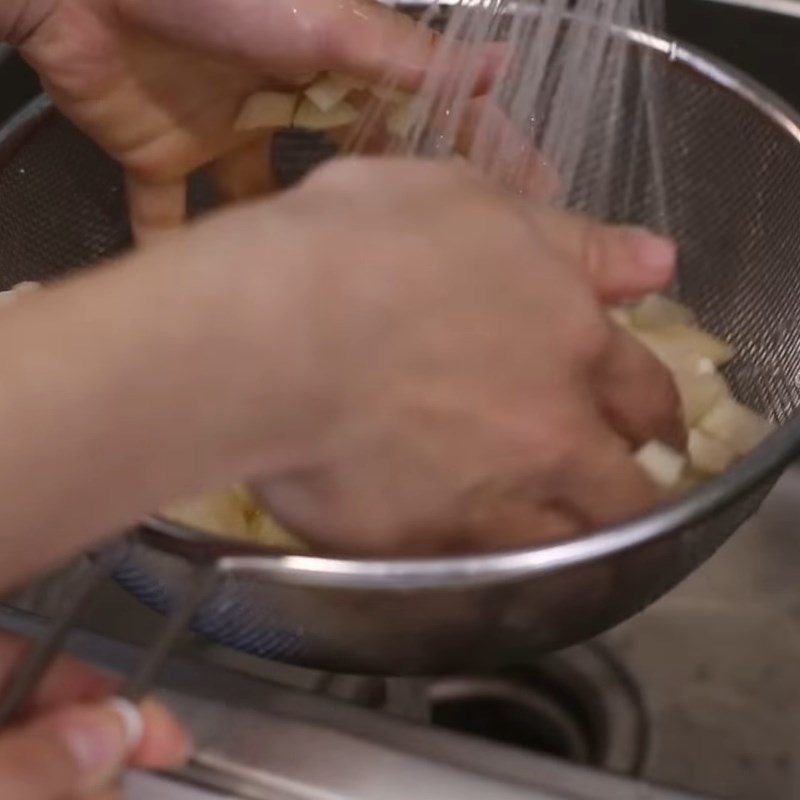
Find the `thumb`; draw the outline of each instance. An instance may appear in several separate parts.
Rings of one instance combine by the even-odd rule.
[[[637,299],[649,293],[663,289],[674,279],[677,259],[677,248],[673,241],[651,233],[643,228],[606,225],[576,214],[538,207],[537,229],[557,252],[579,266],[590,281],[601,301],[609,304]]]
[[[136,707],[126,701],[115,698],[101,705],[68,707],[35,719],[29,723],[0,735],[0,797],[18,800],[50,800],[97,791],[113,780],[140,739],[142,732],[142,720]]]

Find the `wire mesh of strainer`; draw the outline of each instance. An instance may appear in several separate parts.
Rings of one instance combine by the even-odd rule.
[[[680,502],[646,518],[573,542],[517,553],[444,560],[378,562],[228,553],[218,563],[221,579],[196,616],[194,628],[215,640],[257,654],[324,668],[348,671],[419,672],[512,658],[518,653],[557,647],[594,634],[643,608],[709,556],[757,507],[800,440],[796,425],[784,425],[780,433],[727,475]],[[735,343],[740,354],[728,372],[738,398],[783,424],[800,408],[800,269],[800,133],[794,115],[768,94],[728,68],[657,37],[630,34],[632,50],[655,54],[666,106],[662,143],[670,230],[681,245],[680,295],[694,309],[705,327]],[[114,254],[129,242],[119,169],[42,102],[6,128],[0,140],[0,289],[22,280],[48,279]],[[149,605],[170,611],[193,583],[193,560],[205,560],[210,552],[195,534],[154,520],[147,535],[136,540],[116,577]],[[654,224],[649,182],[643,179],[611,188],[612,211],[622,221]],[[292,134],[282,138],[275,155],[277,169],[288,181],[325,155],[317,138]],[[650,157],[633,138],[619,141],[619,154],[635,165]]]

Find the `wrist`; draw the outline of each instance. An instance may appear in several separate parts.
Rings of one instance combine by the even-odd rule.
[[[0,4],[0,42],[5,42],[17,46],[22,46],[51,13],[55,0],[3,0]]]
[[[218,416],[230,419],[228,460],[236,478],[259,476],[267,478],[312,465],[317,460],[323,439],[333,424],[336,396],[332,366],[325,358],[324,302],[317,275],[327,260],[310,251],[315,247],[292,213],[286,213],[280,200],[223,213],[196,229],[190,237],[182,237],[180,262],[186,273],[185,282],[194,281],[194,291],[212,302],[206,318],[218,320],[215,326],[203,325],[197,347],[224,377],[224,389],[218,394]]]
[[[118,526],[155,510],[177,497],[260,476],[274,479],[317,462],[319,435],[329,428],[324,390],[320,390],[315,369],[320,349],[311,345],[309,298],[301,235],[285,235],[278,210],[262,205],[219,217],[174,240],[138,252],[120,263],[50,288],[0,314],[0,362],[3,366],[0,417],[5,420],[4,447],[0,459],[0,496],[16,499],[4,507],[3,524],[15,534],[0,542],[0,586],[5,578],[3,564],[13,564],[18,578],[67,555]],[[19,543],[40,536],[44,550],[21,549]],[[32,484],[48,487],[31,503]]]

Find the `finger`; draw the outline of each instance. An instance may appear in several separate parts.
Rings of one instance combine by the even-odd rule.
[[[514,550],[575,537],[585,526],[572,512],[555,504],[541,505],[526,493],[515,493],[477,501],[473,498],[461,511],[459,522],[442,527],[434,522],[395,534],[391,548],[366,545],[358,551],[360,555],[397,555],[421,557]]]
[[[355,3],[337,3],[337,12],[327,21],[325,35],[327,54],[325,67],[376,83],[390,74],[401,89],[413,90],[419,87],[427,71],[436,61],[439,36],[425,25],[418,23],[407,15],[370,0],[355,0]],[[504,47],[489,45],[478,56],[474,56],[474,48],[453,46],[448,54],[446,63],[436,64],[437,70],[441,70],[441,81],[448,81],[448,74],[455,80],[464,70],[465,58],[479,58],[480,62],[470,69],[474,75],[472,93],[476,94],[486,89],[505,61],[507,53]]]
[[[612,337],[606,357],[602,361],[595,382],[596,397],[602,412],[616,432],[635,445],[642,445],[653,440],[658,440],[682,451],[686,443],[686,433],[682,418],[680,397],[671,375],[665,366],[643,346],[623,330],[614,326]]]
[[[598,424],[592,431],[581,437],[581,447],[569,470],[564,472],[562,484],[558,492],[558,499],[591,527],[596,527],[621,522],[646,511],[658,502],[661,497],[660,491],[637,464],[625,442],[604,427],[598,419]]]
[[[601,300],[608,303],[615,303],[638,298],[648,293],[661,290],[671,282],[675,275],[677,252],[674,242],[639,228],[608,226],[579,215],[538,206],[536,214],[531,216],[538,231],[554,249],[580,267],[591,281]]]
[[[119,680],[112,676],[104,674],[67,655],[61,655],[39,683],[26,713],[44,710],[52,711],[69,705],[98,703],[109,698],[119,688]],[[132,763],[138,766],[152,768],[167,768],[183,762],[191,748],[190,739],[180,725],[163,705],[155,700],[149,699],[140,704],[144,728],[142,739],[132,757]],[[26,653],[30,644],[27,640],[0,632],[0,675],[9,676]]]
[[[266,194],[276,187],[275,178],[272,168],[272,148],[275,132],[268,132],[263,136],[223,155],[207,169],[224,201],[233,202],[247,199]]]
[[[186,219],[187,211],[187,185],[184,179],[167,182],[152,182],[140,177],[129,171],[126,175],[126,188],[131,226],[134,240],[138,244],[149,244],[169,235],[182,226]]]
[[[140,709],[144,725],[141,742],[132,754],[129,763],[134,766],[152,769],[166,769],[176,767],[186,762],[193,745],[188,735],[162,703],[149,698],[141,704]]]
[[[113,704],[108,703],[100,705],[84,705],[65,708],[0,735],[0,796],[30,800],[59,800],[70,795],[83,796],[100,790],[109,785],[122,768],[132,748],[137,745],[137,731]]]
[[[463,553],[465,549],[473,549],[478,552],[497,550],[510,550],[553,542],[574,537],[583,529],[583,523],[574,513],[558,504],[537,502],[527,489],[519,491],[509,492],[492,500],[484,500],[477,504],[472,502],[468,515],[467,522],[452,541],[452,550]]]

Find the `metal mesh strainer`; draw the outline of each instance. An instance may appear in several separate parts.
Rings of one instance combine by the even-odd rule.
[[[647,605],[712,553],[758,505],[800,441],[798,426],[786,423],[779,434],[730,473],[679,503],[646,518],[579,541],[518,553],[446,560],[376,562],[248,554],[211,546],[196,534],[156,521],[136,541],[116,577],[144,601],[163,610],[171,610],[192,584],[195,562],[217,558],[220,581],[195,618],[196,629],[216,640],[257,654],[333,670],[398,672],[435,670],[514,657],[518,653],[557,647],[594,634]],[[783,424],[800,408],[800,131],[793,116],[768,94],[726,67],[661,39],[637,37],[630,47],[655,53],[668,107],[663,138],[670,231],[681,242],[681,296],[696,310],[704,326],[736,343],[741,355],[728,373],[738,397]],[[0,289],[22,280],[46,279],[104,258],[126,246],[129,238],[118,168],[41,101],[4,130],[0,142]],[[292,136],[282,140],[275,163],[287,179],[321,156],[318,139]],[[635,182],[633,203],[616,206],[626,221],[650,223],[647,180]],[[649,157],[635,141],[622,141],[621,150],[634,164]]]

